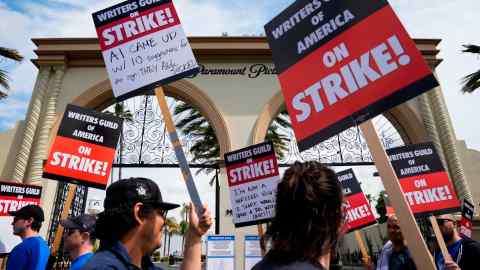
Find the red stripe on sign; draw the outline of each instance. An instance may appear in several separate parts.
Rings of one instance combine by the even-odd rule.
[[[458,199],[452,184],[450,181],[446,172],[437,172],[428,174],[414,176],[400,179],[400,183],[402,187],[405,196],[414,214],[427,212],[440,211],[440,210],[456,208],[460,207],[460,202]]]
[[[57,136],[52,147],[46,164],[44,168],[44,172],[47,173],[76,179],[88,183],[92,183],[106,185],[109,177],[113,159],[115,154],[115,149],[102,146],[60,136]]]
[[[292,122],[297,140],[302,140],[366,107],[375,102],[387,97],[432,73],[422,56],[394,13],[390,6],[386,6],[344,32],[279,75],[282,90]],[[303,49],[299,43],[299,50]]]
[[[346,199],[348,203],[347,207],[344,209],[347,222],[348,230],[351,231],[376,222],[375,218],[368,202],[363,192],[350,196],[349,195]]]
[[[40,203],[40,199],[38,198],[22,198],[11,196],[0,196],[0,216],[10,216],[8,212],[12,211],[16,211],[27,205],[33,204],[35,205],[39,205]]]
[[[102,51],[104,51],[122,44],[142,37],[168,28],[180,24],[180,21],[172,2],[158,6],[142,12],[137,17],[127,17],[109,24],[100,27],[96,29]]]
[[[227,174],[229,185],[230,187],[247,183],[279,175],[278,167],[277,162],[275,155],[270,155],[265,157],[255,159],[251,159],[251,161],[239,163],[232,166],[227,166]]]

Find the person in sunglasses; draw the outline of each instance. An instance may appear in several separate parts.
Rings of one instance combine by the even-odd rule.
[[[68,254],[72,262],[69,270],[80,270],[93,255],[93,246],[95,242],[95,238],[92,234],[95,227],[96,219],[95,215],[84,214],[59,221],[65,229],[63,237],[64,242],[63,247]]]
[[[163,201],[159,188],[155,182],[146,178],[130,178],[113,183],[107,188],[104,203],[104,211],[99,213],[94,233],[100,241],[100,248],[81,270],[150,270],[159,269],[150,261],[150,255],[161,246],[162,238],[162,229],[165,224],[167,211],[177,208],[179,205]],[[201,238],[208,230],[212,224],[210,214],[206,207],[200,218],[195,211],[195,207],[191,204],[189,215],[190,224],[185,239],[184,259],[180,270],[201,270]]]
[[[480,243],[467,237],[461,237],[457,230],[457,223],[453,216],[449,214],[437,216],[436,219],[443,237],[445,241],[452,260],[446,260],[440,252],[435,252],[434,256],[437,267],[440,270],[468,270],[479,269],[478,261],[480,257]]]
[[[44,220],[44,214],[42,209],[36,205],[27,205],[17,211],[12,211],[8,213],[14,217],[12,224],[13,228],[13,234],[19,236],[22,240],[22,242],[13,248],[8,257],[6,269],[9,270],[43,270],[46,268],[50,254],[50,251],[46,242],[39,234],[39,231]]]

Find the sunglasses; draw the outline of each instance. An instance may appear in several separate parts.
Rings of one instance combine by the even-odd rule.
[[[436,220],[439,226],[445,225],[444,224],[444,223],[449,222],[455,222],[454,220],[446,218],[437,218]]]

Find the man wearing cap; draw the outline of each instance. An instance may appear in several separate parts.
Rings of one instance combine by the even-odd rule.
[[[480,243],[467,237],[461,237],[458,232],[456,226],[456,221],[451,214],[446,214],[436,217],[436,219],[442,235],[446,243],[448,251],[451,257],[445,260],[441,252],[436,251],[434,255],[437,268],[440,270],[468,270],[479,269],[478,261],[480,257]]]
[[[65,229],[64,235],[64,250],[67,251],[72,262],[71,266],[68,270],[80,270],[93,255],[93,247],[95,239],[92,235],[96,221],[96,216],[85,214],[74,217],[71,217],[60,222]]]
[[[13,234],[19,236],[22,240],[22,242],[13,248],[9,255],[6,270],[44,270],[46,267],[50,253],[47,243],[39,236],[39,231],[44,220],[44,214],[42,209],[36,205],[27,205],[17,211],[9,212],[14,218],[12,223],[13,229]]]
[[[167,211],[178,207],[178,204],[163,202],[159,187],[152,180],[144,178],[130,178],[113,183],[107,189],[104,204],[104,211],[98,215],[95,231],[95,236],[101,240],[100,249],[81,270],[100,270],[107,269],[126,270],[135,269],[150,270],[157,269],[150,260],[150,255],[161,246],[162,238],[162,229],[165,223]],[[201,238],[208,230],[212,223],[209,211],[205,208],[200,218],[195,211],[195,207],[191,204],[190,211],[190,223],[186,236],[184,258],[181,269],[186,270],[201,270]]]

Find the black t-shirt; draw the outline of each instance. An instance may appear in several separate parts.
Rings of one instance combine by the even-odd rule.
[[[416,270],[416,268],[408,250],[409,249],[404,249],[400,251],[393,251],[389,258],[389,270]]]
[[[297,261],[287,264],[278,264],[274,263],[265,257],[253,267],[252,270],[324,270],[324,268],[319,265],[315,265],[309,262],[301,261]]]
[[[460,256],[458,263],[459,267],[463,270],[469,270],[480,269],[479,262],[478,262],[480,258],[480,242],[472,240],[473,239],[467,238],[462,238],[461,243],[462,243],[461,252],[462,253],[457,256]]]

